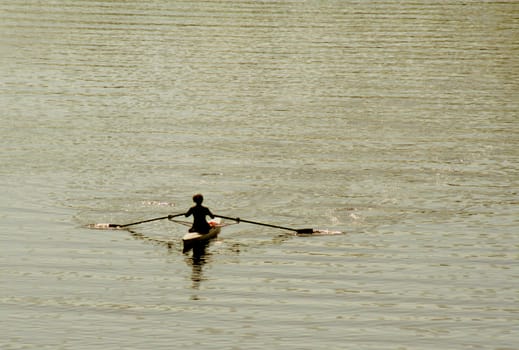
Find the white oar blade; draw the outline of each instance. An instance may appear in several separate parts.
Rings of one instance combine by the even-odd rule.
[[[94,224],[90,224],[89,223],[88,228],[95,229],[117,229],[118,227],[118,225],[111,224],[107,223],[98,223]]]

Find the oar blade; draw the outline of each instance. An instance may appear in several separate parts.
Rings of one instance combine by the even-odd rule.
[[[95,229],[103,230],[104,229],[117,229],[121,227],[121,226],[117,224],[105,223],[97,223],[93,224],[89,224],[88,227],[88,228]]]
[[[314,233],[314,229],[312,228],[306,228],[302,229],[297,229],[294,231],[298,234],[312,234]]]

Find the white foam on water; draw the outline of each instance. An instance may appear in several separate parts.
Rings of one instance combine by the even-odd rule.
[[[327,230],[321,230],[317,229],[316,231],[315,229],[312,235],[341,235],[346,233],[341,231]]]

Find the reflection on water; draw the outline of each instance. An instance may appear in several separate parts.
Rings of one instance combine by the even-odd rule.
[[[199,290],[201,283],[204,279],[203,268],[205,264],[211,261],[211,253],[206,252],[207,245],[203,245],[194,249],[191,257],[187,256],[185,257],[185,261],[188,266],[191,267],[191,277],[192,285],[191,287],[194,292]],[[198,300],[199,298],[198,294],[193,294],[191,298],[193,300]]]
[[[241,246],[240,242],[232,242],[220,241],[219,239],[215,239],[208,242],[194,246],[192,250],[184,253],[184,260],[187,266],[191,267],[191,272],[192,290],[199,290],[202,282],[205,280],[203,268],[207,265],[219,263],[214,258],[214,254],[211,250],[211,247],[217,246],[216,250],[216,254],[224,255],[228,257],[235,257],[240,254]]]

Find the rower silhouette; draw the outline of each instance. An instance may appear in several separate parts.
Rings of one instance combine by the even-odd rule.
[[[203,199],[202,194],[195,194],[193,197],[193,201],[197,204],[192,207],[185,213],[185,217],[189,217],[189,216],[193,215],[193,222],[192,226],[189,230],[189,232],[196,232],[202,234],[207,234],[211,227],[206,220],[207,215],[213,219],[215,218],[210,209],[202,205]]]

